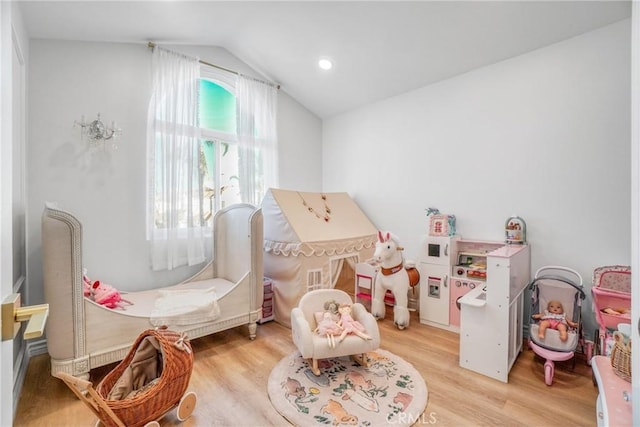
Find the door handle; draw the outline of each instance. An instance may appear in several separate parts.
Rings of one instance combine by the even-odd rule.
[[[24,339],[30,339],[42,336],[48,315],[49,311],[49,304],[44,304],[21,307],[21,299],[20,294],[11,294],[3,301],[1,310],[2,322],[2,341],[13,340],[20,329],[20,323],[26,321],[28,322],[23,335]]]

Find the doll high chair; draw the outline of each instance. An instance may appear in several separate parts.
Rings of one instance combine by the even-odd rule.
[[[302,296],[297,307],[292,308],[291,319],[292,338],[303,358],[310,360],[313,373],[317,376],[321,374],[318,365],[318,360],[334,357],[350,356],[361,365],[367,366],[367,352],[378,349],[380,344],[380,336],[376,319],[359,303],[353,303],[350,297],[346,292],[336,289],[319,289],[308,292]],[[333,300],[339,304],[351,304],[351,316],[363,325],[366,333],[372,339],[364,339],[354,334],[348,334],[343,341],[338,342],[338,336],[335,337],[335,348],[329,345],[326,337],[314,332],[317,326],[317,320],[325,311],[325,302]]]

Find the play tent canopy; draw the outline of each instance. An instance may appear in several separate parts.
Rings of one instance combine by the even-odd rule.
[[[289,326],[290,312],[304,293],[312,289],[333,287],[344,262],[355,263],[366,260],[372,256],[377,238],[377,230],[364,213],[347,192],[329,193],[303,192],[273,188],[268,190],[262,203],[264,223],[264,274],[272,280],[275,296],[275,320]]]

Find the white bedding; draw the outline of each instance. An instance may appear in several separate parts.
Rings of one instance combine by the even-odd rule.
[[[220,315],[220,310],[216,297],[215,288],[211,288],[206,290],[159,290],[159,296],[155,302],[155,306],[150,317],[150,323],[155,326],[170,325],[190,325],[205,321],[209,322],[217,319]]]
[[[132,305],[124,305],[124,309],[110,309],[100,305],[87,298],[84,300],[105,310],[115,311],[119,314],[134,317],[151,318],[155,309],[156,301],[162,296],[160,292],[167,291],[179,291],[192,290],[205,291],[214,288],[215,290],[216,301],[221,299],[226,295],[231,292],[236,284],[225,279],[219,278],[210,279],[185,283],[151,290],[135,292],[121,292],[122,298],[132,303]],[[204,318],[201,322],[205,321]]]

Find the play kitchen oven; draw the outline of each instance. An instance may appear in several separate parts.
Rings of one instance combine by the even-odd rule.
[[[450,298],[449,321],[450,325],[454,327],[460,327],[460,305],[458,300],[472,290],[479,286],[484,287],[487,277],[487,253],[492,251],[501,245],[488,242],[472,241],[467,241],[461,240],[458,243],[455,265],[452,266],[452,273],[450,281]]]
[[[457,261],[454,267],[453,266],[452,276],[457,278],[477,280],[482,281],[486,281],[486,254],[480,254],[468,252],[458,252]]]

